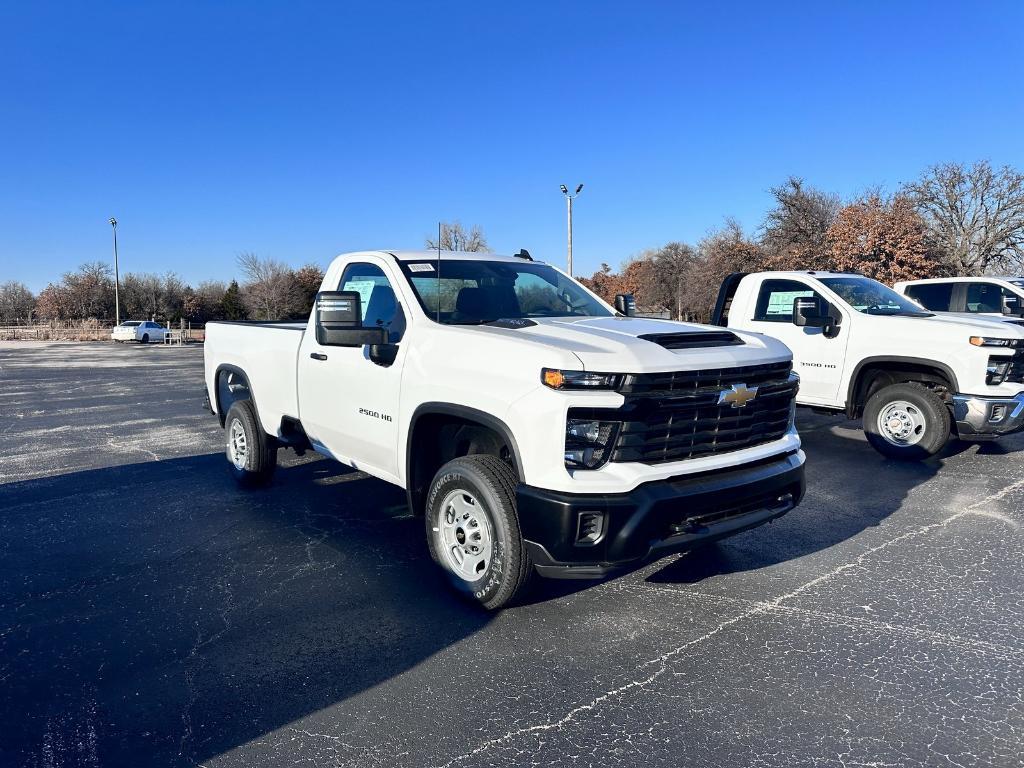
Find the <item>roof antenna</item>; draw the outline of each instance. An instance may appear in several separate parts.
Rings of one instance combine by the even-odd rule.
[[[437,254],[437,299],[436,322],[440,325],[441,297],[441,277],[440,273],[441,265],[441,242],[442,224],[439,220],[438,225]]]

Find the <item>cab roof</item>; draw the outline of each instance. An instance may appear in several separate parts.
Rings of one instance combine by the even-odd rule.
[[[515,262],[520,263],[528,260],[521,257],[484,252],[449,251],[441,250],[441,260],[490,261]],[[421,251],[382,251],[382,253],[389,254],[401,262],[416,261],[436,261],[438,257],[438,250],[423,250]]]
[[[768,271],[753,273],[759,275],[768,275],[781,278],[802,276],[800,277],[842,277],[861,278],[865,275],[854,272],[837,272],[826,270],[791,270],[787,271]]]

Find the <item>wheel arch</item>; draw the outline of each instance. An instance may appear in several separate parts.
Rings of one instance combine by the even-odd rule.
[[[405,482],[410,509],[415,515],[421,512],[431,481],[439,468],[450,459],[482,452],[473,450],[473,436],[482,437],[485,431],[493,434],[498,452],[482,451],[508,461],[519,481],[523,480],[521,456],[514,436],[507,424],[492,414],[462,405],[438,402],[427,402],[417,407],[410,419],[405,448]],[[450,428],[469,442],[468,448],[463,444],[453,445],[451,452],[421,450],[422,446],[438,445],[445,428]],[[508,455],[503,457],[500,452],[501,447],[507,447]]]
[[[863,358],[856,366],[849,380],[846,401],[846,410],[848,417],[854,418],[860,415],[864,405],[871,393],[871,385],[880,373],[899,374],[916,374],[922,378],[902,379],[906,381],[928,381],[947,384],[953,394],[959,391],[957,378],[952,369],[946,364],[932,359],[888,355]]]
[[[233,403],[242,400],[251,400],[259,420],[259,415],[254,394],[248,375],[238,366],[231,364],[222,364],[217,367],[214,376],[214,395],[218,418],[222,427],[225,423],[227,413]],[[232,382],[227,381],[230,376],[238,377],[238,381],[233,383],[239,388],[232,390]]]

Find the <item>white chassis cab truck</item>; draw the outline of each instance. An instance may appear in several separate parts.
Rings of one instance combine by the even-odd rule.
[[[616,299],[621,313],[558,270],[528,257],[448,252],[362,252],[338,256],[329,267],[307,323],[209,323],[205,343],[205,381],[209,407],[225,428],[228,464],[240,483],[260,484],[273,472],[278,446],[309,449],[406,489],[411,511],[424,517],[430,553],[456,586],[487,608],[497,608],[518,597],[532,572],[551,577],[598,577],[653,557],[686,549],[763,524],[795,508],[804,493],[804,458],[793,420],[798,382],[787,347],[769,337],[702,326],[628,316],[630,296]]]
[[[922,460],[942,450],[952,433],[969,440],[990,438],[1024,429],[1024,328],[985,318],[933,314],[885,285],[860,275],[809,271],[791,272],[735,273],[723,282],[713,314],[713,323],[732,329],[762,333],[784,342],[793,352],[795,367],[801,378],[798,404],[822,410],[844,412],[850,418],[863,417],[863,429],[871,445],[884,455],[901,460]]]
[[[970,277],[936,278],[898,282],[893,286],[897,292],[910,298],[930,311],[987,317],[1009,323],[1024,326],[1024,277]]]

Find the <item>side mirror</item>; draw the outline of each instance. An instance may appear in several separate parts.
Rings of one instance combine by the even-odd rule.
[[[632,294],[616,294],[614,304],[616,311],[625,316],[634,316],[636,312],[636,307],[635,300]]]
[[[317,294],[315,306],[315,330],[317,342],[323,346],[358,347],[366,345],[383,344],[387,342],[387,330],[379,327],[365,328],[361,326],[361,306],[360,293],[353,291],[324,291]]]
[[[1002,299],[1002,314],[1007,316],[1024,317],[1024,300],[1016,297],[1009,298],[1004,296]]]
[[[819,302],[815,297],[799,297],[794,300],[792,312],[792,321],[794,325],[801,327],[817,327],[824,328],[830,324],[830,316],[822,314]]]

